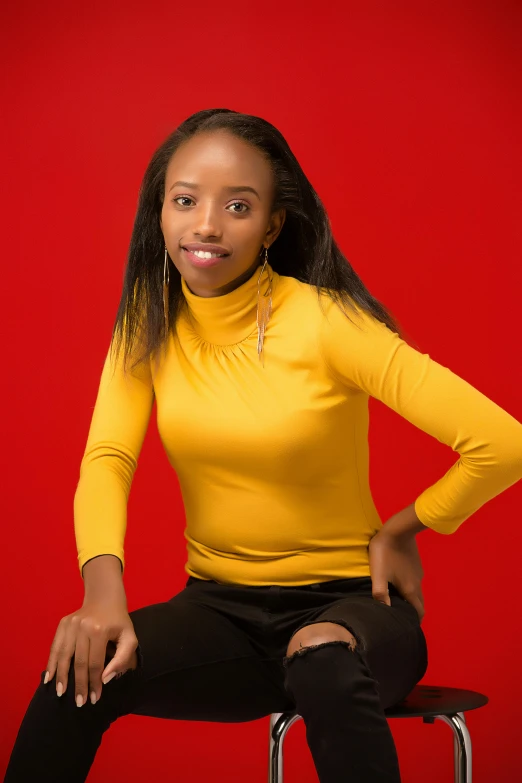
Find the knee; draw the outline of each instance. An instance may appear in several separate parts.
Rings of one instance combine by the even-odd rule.
[[[342,708],[346,709],[360,688],[364,688],[366,684],[367,674],[364,662],[352,642],[342,639],[330,640],[301,648],[292,654],[284,658],[285,677],[284,682],[285,691],[297,705],[300,712],[309,714],[311,710],[331,710],[335,705],[342,704]]]
[[[339,624],[331,622],[322,622],[308,625],[302,628],[293,635],[288,645],[286,656],[284,660],[286,666],[292,657],[305,654],[309,651],[337,642],[343,643],[353,651],[357,645],[357,641],[354,635],[343,626]]]

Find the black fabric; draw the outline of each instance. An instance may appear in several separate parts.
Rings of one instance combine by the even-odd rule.
[[[4,783],[27,783],[31,780],[76,783],[85,781],[104,733],[119,716],[134,714],[168,719],[214,721],[232,723],[255,720],[277,712],[302,708],[312,755],[321,783],[348,779],[354,783],[368,781],[376,764],[390,772],[381,780],[397,781],[395,751],[382,710],[404,698],[423,676],[427,667],[426,641],[415,610],[390,583],[391,608],[372,598],[370,577],[343,579],[297,587],[228,585],[189,577],[184,588],[169,600],[129,612],[138,638],[138,667],[104,685],[99,703],[75,706],[73,657],[66,693],[58,699],[55,679],[44,686],[44,671],[18,731]],[[286,654],[290,639],[300,628],[321,622],[333,622],[349,629],[357,640],[356,653],[343,644],[329,645],[289,660]],[[370,753],[368,744],[356,739],[359,733],[372,735],[377,726],[377,737]],[[319,669],[324,688],[321,694],[311,685]],[[358,727],[352,742],[344,735],[349,725]]]
[[[377,684],[366,663],[364,654],[350,649],[348,643],[331,642],[315,649],[306,650],[289,663],[286,684],[287,689],[295,699],[297,708],[305,723],[307,742],[321,783],[338,783],[345,781],[354,783],[400,783],[399,764],[393,739],[380,699]]]

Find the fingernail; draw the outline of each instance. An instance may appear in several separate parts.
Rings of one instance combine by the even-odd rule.
[[[57,693],[58,697],[61,697],[63,693],[63,686],[61,682],[59,682],[57,686]]]
[[[44,684],[48,684],[47,683],[49,680],[49,673],[47,670],[45,676],[44,680]]]
[[[93,690],[90,695],[90,699],[92,704],[94,705],[96,702],[96,694]]]
[[[81,707],[83,704],[83,698],[81,694],[78,694],[76,698],[76,701],[77,707]]]
[[[105,685],[112,680],[112,678],[116,676],[116,672],[113,672],[107,677],[103,680],[103,684]]]

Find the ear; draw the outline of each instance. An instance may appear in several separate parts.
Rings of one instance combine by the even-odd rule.
[[[267,231],[266,238],[272,244],[276,240],[280,233],[283,227],[286,217],[286,208],[282,208],[271,214],[270,219],[269,227]]]

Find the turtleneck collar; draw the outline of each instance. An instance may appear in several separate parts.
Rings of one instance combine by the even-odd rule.
[[[257,331],[257,312],[258,280],[263,263],[260,263],[250,278],[229,293],[214,297],[202,297],[192,293],[182,275],[181,280],[182,291],[188,304],[189,322],[196,333],[207,342],[217,345],[231,345],[242,341]],[[272,277],[272,309],[274,309],[274,294],[279,277],[268,262],[259,282],[261,295],[267,290],[269,283],[269,276]]]

